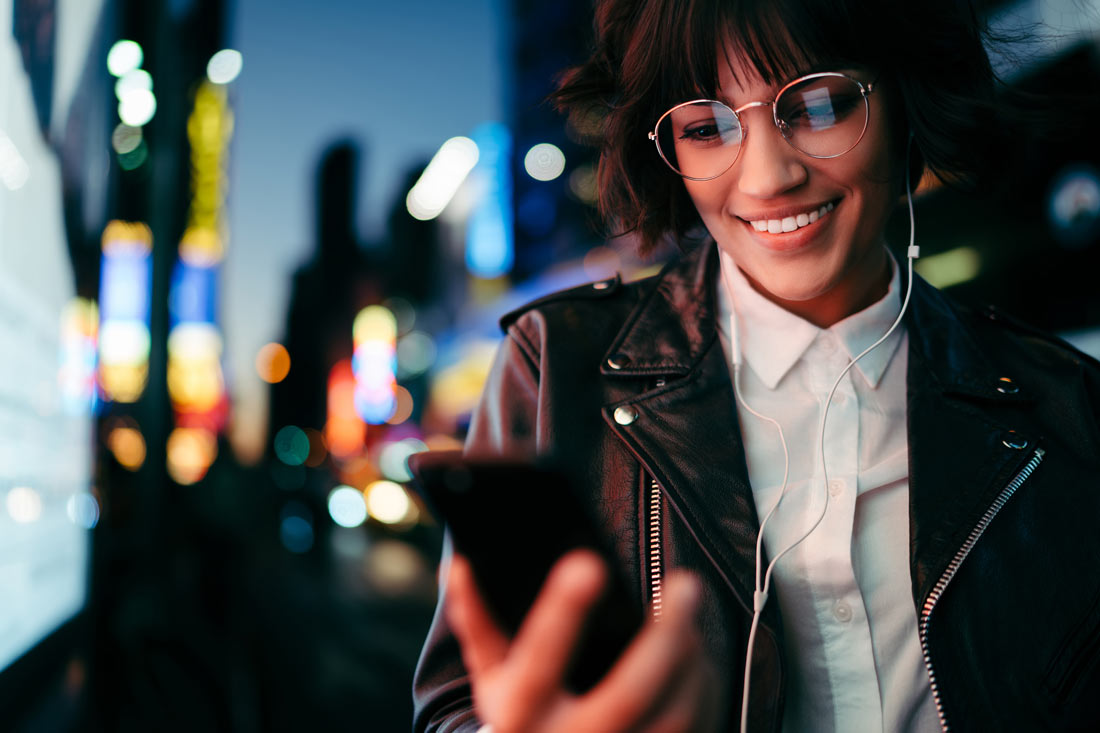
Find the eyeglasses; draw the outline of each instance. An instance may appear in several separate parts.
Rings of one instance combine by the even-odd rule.
[[[662,159],[679,175],[690,180],[704,181],[716,178],[732,167],[738,158],[747,134],[747,126],[740,114],[753,107],[771,106],[773,122],[784,138],[793,148],[813,158],[825,159],[841,156],[857,145],[867,129],[869,118],[869,98],[875,83],[865,84],[840,72],[822,72],[807,75],[791,81],[780,90],[773,101],[754,101],[734,109],[719,101],[703,99],[678,104],[662,115],[648,136],[655,144]]]

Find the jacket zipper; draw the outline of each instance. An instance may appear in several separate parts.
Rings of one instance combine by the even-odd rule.
[[[655,621],[660,621],[662,614],[662,558],[661,535],[661,500],[660,489],[656,479],[651,477],[649,489],[649,510],[648,514],[649,530],[648,576],[651,602],[651,615]]]
[[[970,533],[966,541],[958,551],[941,577],[940,577],[922,608],[919,625],[919,636],[926,668],[941,727],[944,733],[948,733],[949,727],[943,708],[929,647],[928,638],[931,616],[940,598],[963,562],[995,516],[1032,473],[1042,460],[1045,454],[1043,448],[1037,448],[1032,457],[1013,479],[1001,492]]]

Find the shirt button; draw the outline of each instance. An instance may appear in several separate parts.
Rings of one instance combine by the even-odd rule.
[[[824,353],[829,354],[833,353],[836,349],[836,344],[834,339],[829,336],[824,336],[821,342],[821,348]]]
[[[853,614],[851,606],[845,601],[841,600],[836,602],[833,608],[834,617],[841,623],[847,623],[852,620]]]
[[[845,487],[845,482],[841,479],[833,479],[829,481],[829,491],[830,495],[835,497],[841,494]]]

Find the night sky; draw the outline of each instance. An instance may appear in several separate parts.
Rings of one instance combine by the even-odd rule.
[[[358,218],[360,238],[367,242],[379,236],[387,210],[406,193],[398,188],[411,166],[427,160],[449,136],[469,134],[481,122],[502,119],[509,57],[504,0],[425,0],[412,4],[349,0],[304,1],[239,0],[231,16],[228,45],[242,51],[245,67],[230,92],[235,115],[229,207],[231,238],[223,279],[223,316],[227,339],[227,364],[236,406],[235,444],[247,452],[260,450],[267,394],[253,367],[255,352],[265,343],[282,338],[290,274],[309,257],[313,242],[313,187],[318,158],[331,141],[351,137],[362,145]]]

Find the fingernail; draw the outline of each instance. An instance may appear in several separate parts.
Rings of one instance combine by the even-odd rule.
[[[676,603],[693,610],[698,606],[701,596],[701,587],[698,579],[690,575],[679,575],[673,578],[671,591]]]

